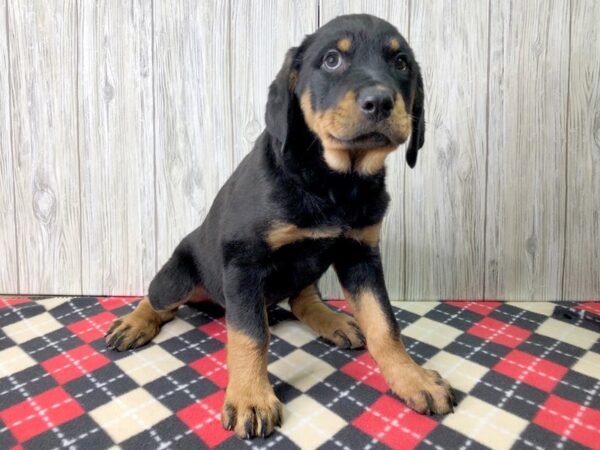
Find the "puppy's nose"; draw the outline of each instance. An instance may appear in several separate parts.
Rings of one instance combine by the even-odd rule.
[[[371,120],[378,121],[385,119],[390,115],[394,105],[394,101],[393,92],[388,88],[381,86],[371,86],[362,89],[359,93],[357,101],[360,108],[364,115]]]

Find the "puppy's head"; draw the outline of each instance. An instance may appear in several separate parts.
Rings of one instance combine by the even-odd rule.
[[[320,141],[324,159],[331,169],[344,172],[349,170],[355,160],[361,162],[365,173],[372,173],[382,167],[385,156],[410,137],[406,158],[408,165],[414,168],[418,151],[424,143],[423,83],[418,65],[406,41],[390,23],[369,15],[349,15],[336,18],[305,39],[301,46],[289,50],[282,68],[270,88],[266,117],[268,131],[285,146],[294,141],[294,134],[307,127]]]

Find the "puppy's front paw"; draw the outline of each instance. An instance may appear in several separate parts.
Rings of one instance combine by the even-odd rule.
[[[334,344],[341,349],[355,349],[364,347],[365,343],[365,339],[355,319],[347,314],[343,313],[336,313],[326,324],[321,331],[321,336],[326,340]]]
[[[405,402],[407,406],[422,414],[445,414],[453,411],[456,404],[453,391],[449,383],[441,377],[438,372],[426,369],[412,363],[396,371],[396,377],[390,382],[390,386],[395,393]]]
[[[149,341],[159,333],[160,325],[154,321],[144,320],[135,311],[119,319],[115,320],[107,332],[105,339],[107,347],[113,350],[122,351],[139,347]]]
[[[282,407],[269,384],[268,388],[260,389],[248,389],[231,391],[228,387],[223,407],[221,419],[224,427],[228,430],[234,430],[237,435],[242,438],[247,439],[255,437],[267,437],[273,432],[276,426],[280,426],[282,415]]]

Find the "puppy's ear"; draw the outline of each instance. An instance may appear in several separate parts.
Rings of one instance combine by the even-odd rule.
[[[417,66],[417,71],[416,90],[411,112],[412,120],[412,131],[406,154],[406,161],[410,168],[412,168],[416,165],[418,150],[424,145],[425,135],[424,104],[424,90],[422,77],[420,71]]]
[[[297,79],[299,62],[297,61],[298,53],[298,47],[292,47],[287,51],[284,63],[277,75],[274,81],[270,84],[265,116],[267,131],[281,143],[282,147],[285,145],[292,121],[295,107],[295,96],[294,91]]]

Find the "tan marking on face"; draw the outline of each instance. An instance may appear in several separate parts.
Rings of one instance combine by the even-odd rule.
[[[337,47],[340,51],[345,52],[349,51],[351,47],[352,43],[351,39],[347,37],[340,39],[337,43]]]
[[[363,338],[356,322],[352,317],[346,314],[333,311],[324,304],[317,290],[314,285],[310,285],[299,293],[296,297],[290,299],[289,302],[292,312],[298,319],[307,325],[320,336],[342,348],[357,348],[364,345]]]
[[[268,379],[267,370],[267,356],[268,340],[260,345],[256,340],[228,325],[227,330],[227,358],[228,380],[225,399],[222,411],[222,422],[227,429],[233,428],[238,436],[246,438],[246,424],[250,423],[251,436],[269,435],[279,423],[281,418],[281,406]],[[265,430],[261,429],[263,425],[259,417],[265,417]]]
[[[313,110],[310,98],[310,91],[307,89],[301,97],[301,108],[303,112],[305,120],[308,126],[319,138],[323,147],[324,152],[323,156],[328,166],[333,170],[340,172],[349,172],[352,167],[352,161],[348,152],[340,142],[333,138],[334,135],[341,136],[346,135],[349,130],[356,128],[360,120],[360,114],[356,103],[355,94],[349,91],[334,108],[328,110],[316,112]]]
[[[360,151],[357,155],[355,163],[355,170],[364,175],[371,175],[376,173],[383,168],[387,156],[395,150],[398,146],[391,145],[387,146]],[[406,109],[404,101],[400,95],[396,94],[394,104],[394,108],[390,116],[389,122],[394,130],[394,134],[398,135],[402,142],[406,141],[412,130],[412,123]]]
[[[407,139],[410,134],[412,130],[412,123],[410,119],[410,116],[407,111],[405,103],[401,95],[397,94],[396,93],[394,101],[394,108],[390,117],[390,123],[392,123],[395,129],[395,131],[399,133],[402,138],[403,143]]]
[[[388,43],[390,49],[393,50],[398,50],[400,47],[400,43],[399,39],[395,38],[391,38]]]
[[[323,147],[323,157],[328,166],[333,170],[344,173],[353,170],[364,175],[371,175],[378,172],[383,167],[387,155],[395,150],[397,146],[393,144],[386,146],[369,149],[351,150],[335,138],[352,135],[364,119],[360,113],[354,92],[348,92],[335,107],[327,110],[315,112],[312,106],[310,96],[310,90],[307,89],[301,97],[300,101],[305,120],[308,126],[319,138]],[[396,94],[393,110],[386,122],[390,131],[400,142],[404,142],[408,137],[412,129],[412,124],[401,95]]]
[[[271,226],[267,232],[266,236],[266,240],[271,249],[275,250],[289,244],[306,239],[315,239],[334,238],[339,236],[342,231],[340,227],[303,228],[301,228],[293,224],[284,222],[276,221]]]
[[[375,293],[368,289],[363,289],[354,297],[344,290],[346,297],[353,307],[355,316],[366,338],[368,350],[377,363],[386,381],[392,390],[412,408],[420,412],[425,412],[431,407],[433,413],[446,413],[452,410],[452,403],[450,399],[450,385],[435,372],[419,367],[407,352],[400,336],[394,333]],[[427,392],[431,399],[431,405],[422,393]]]
[[[379,242],[382,223],[381,222],[366,227],[354,229],[349,230],[345,232],[344,236],[365,244],[371,247],[376,247]]]

